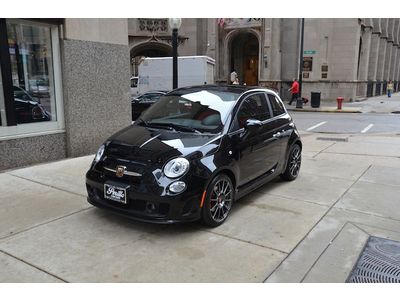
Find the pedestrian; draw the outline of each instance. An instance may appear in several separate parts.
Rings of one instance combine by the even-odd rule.
[[[298,79],[293,79],[293,82],[291,88],[287,91],[291,91],[292,95],[292,97],[290,101],[289,100],[289,105],[291,105],[293,101],[296,101],[299,96],[299,84],[297,80]]]
[[[230,78],[231,84],[235,84],[236,79],[238,82],[238,76],[236,72],[234,71],[232,71],[230,75]]]
[[[235,85],[239,85],[239,79],[237,78],[235,78],[232,84]]]
[[[390,80],[387,86],[387,94],[389,98],[390,98],[393,91],[393,82]]]

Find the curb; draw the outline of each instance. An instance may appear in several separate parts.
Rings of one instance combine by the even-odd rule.
[[[335,107],[333,108],[314,108],[316,109],[310,108],[287,108],[288,111],[305,112],[319,112],[338,113],[362,113],[361,109],[359,108],[354,109],[344,108],[340,110],[339,110]]]

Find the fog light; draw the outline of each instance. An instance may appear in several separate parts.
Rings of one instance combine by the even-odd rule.
[[[171,192],[175,193],[179,193],[185,190],[186,186],[185,182],[179,181],[177,181],[170,184],[169,189]]]

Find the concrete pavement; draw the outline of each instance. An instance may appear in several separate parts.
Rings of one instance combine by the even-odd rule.
[[[7,171],[0,174],[0,282],[292,282],[344,282],[357,259],[369,235],[400,240],[400,214],[397,208],[400,189],[400,135],[328,135],[343,138],[341,142],[321,139],[327,135],[304,132],[302,136],[304,145],[302,170],[298,179],[289,183],[276,180],[247,196],[234,206],[232,214],[222,226],[212,229],[206,228],[199,224],[171,225],[154,225],[130,221],[90,206],[86,201],[84,175],[94,156],[89,156]]]
[[[337,109],[337,104],[336,100],[330,101],[321,101],[319,108],[315,108],[311,107],[311,100],[305,105],[303,105],[303,108],[296,108],[296,104],[294,101],[291,106],[286,102],[284,102],[287,109],[290,111],[317,112],[344,113],[387,113],[400,112],[400,93],[398,92],[393,94],[390,98],[386,95],[382,95],[374,97],[366,98],[365,97],[363,101],[349,102],[347,98],[342,104],[342,109]]]

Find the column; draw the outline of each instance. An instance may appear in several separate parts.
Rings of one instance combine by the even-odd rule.
[[[379,51],[377,65],[377,73],[376,80],[377,78],[376,94],[374,95],[381,95],[382,91],[382,88],[381,83],[383,80],[384,72],[384,68],[386,52],[387,42],[387,38],[385,37],[381,37],[380,40]]]
[[[389,79],[390,65],[392,53],[393,45],[393,41],[387,41],[386,51],[384,68],[383,75],[383,79],[384,81],[388,81]]]
[[[368,95],[371,96],[375,95],[375,90],[377,77],[378,59],[379,52],[380,46],[380,32],[373,32],[372,35],[371,40],[370,51],[370,55],[368,67],[368,73],[367,80],[371,82],[372,82],[373,86],[372,94]]]
[[[394,75],[396,66],[396,62],[398,57],[398,49],[397,45],[392,44],[392,53],[390,65],[389,77],[388,75],[389,80],[395,81],[394,80]]]
[[[365,97],[367,94],[367,86],[368,70],[370,54],[372,34],[372,28],[370,27],[365,27],[363,32],[362,35],[362,41],[361,54],[359,64],[358,77],[357,92],[357,96],[361,97]]]

